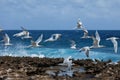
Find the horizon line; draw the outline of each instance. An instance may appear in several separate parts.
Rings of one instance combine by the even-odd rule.
[[[52,29],[32,29],[35,30],[52,30]],[[75,29],[55,29],[57,30],[73,30]],[[5,30],[22,30],[20,29],[2,29]],[[89,30],[104,30],[102,29],[86,29]],[[106,30],[114,30],[112,29],[103,29]],[[33,30],[31,29],[26,29],[29,30]],[[54,28],[53,31],[54,30],[55,30]],[[118,31],[117,29],[116,31]],[[81,29],[80,28],[80,30],[81,30]]]

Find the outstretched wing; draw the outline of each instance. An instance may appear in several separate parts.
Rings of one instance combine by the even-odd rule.
[[[87,46],[82,48],[78,51],[82,52],[80,51],[85,51],[86,56],[89,57],[89,53],[90,47]]]
[[[87,29],[83,29],[84,33],[84,37],[87,37],[88,36],[88,32]]]
[[[97,46],[98,42],[94,36],[93,34],[91,37],[93,41],[93,46]]]
[[[88,58],[89,56],[89,50],[86,50],[85,53]]]
[[[5,43],[9,43],[10,39],[8,35],[9,34],[5,34],[4,39]]]
[[[82,52],[80,51],[85,51],[84,47],[82,48],[80,48],[79,51]]]
[[[65,58],[63,62],[64,64],[68,63],[71,58],[71,56],[67,57],[69,58]]]
[[[58,40],[60,38],[61,34],[52,34],[53,39]]]
[[[75,43],[75,41],[74,40],[70,40],[71,44],[74,45]]]
[[[113,44],[115,53],[117,53],[118,47],[118,43],[116,39],[120,39],[116,37],[112,37],[110,38],[105,39],[107,40],[111,40]]]
[[[29,36],[30,32],[26,29],[23,27],[20,28],[25,32],[26,37],[27,36]]]
[[[100,37],[98,31],[96,31],[95,36],[96,34],[96,38],[99,42],[100,41]]]
[[[117,40],[115,39],[120,39],[120,38],[116,37],[109,37],[111,38],[107,38],[106,40],[110,40],[114,39]]]
[[[22,25],[21,28],[23,31],[27,31],[29,30],[25,29]]]
[[[43,34],[41,34],[41,36],[35,41],[38,45],[42,40],[43,38]]]
[[[22,31],[22,32],[17,33],[12,36],[14,36],[18,37],[23,36],[26,34],[26,31]]]
[[[95,34],[96,36],[97,43],[99,46],[100,41],[100,37],[98,32],[97,30]]]
[[[107,38],[106,40],[111,40],[111,38]]]
[[[114,39],[113,38],[112,42],[114,46],[114,50],[116,54],[117,52],[118,46],[118,42]]]

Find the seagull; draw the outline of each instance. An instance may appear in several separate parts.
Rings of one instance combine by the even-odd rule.
[[[1,41],[3,41],[5,46],[9,46],[13,44],[10,43],[10,39],[7,33],[5,33],[4,37],[3,35],[3,40]]]
[[[23,39],[28,39],[33,37],[28,34],[30,34],[27,30],[25,36],[21,37]]]
[[[82,23],[80,20],[80,18],[77,23],[77,29],[79,29],[83,28]]]
[[[84,34],[83,37],[80,38],[90,38],[90,36],[88,36],[88,30],[84,28],[83,29]]]
[[[24,31],[14,34],[13,36],[15,37],[19,37],[23,36],[22,39],[28,38],[32,38],[32,37],[28,35],[30,34],[29,31],[22,27],[20,28]]]
[[[82,29],[83,28],[82,21],[81,23],[80,19],[78,19],[77,26],[76,25],[75,29]]]
[[[54,34],[52,35],[56,38],[54,39],[57,40],[63,35],[61,34]]]
[[[23,35],[25,36],[21,38],[23,39],[28,39],[33,37],[30,36],[30,32],[24,28],[22,27],[21,27],[23,31],[26,31],[25,35]]]
[[[67,57],[69,58],[64,59],[63,63],[66,64],[69,62],[71,62],[73,61],[69,59],[71,59],[71,56]]]
[[[23,31],[15,34],[12,36],[17,37],[25,36],[26,32],[26,30],[22,27],[21,27]]]
[[[96,36],[97,37],[91,36],[91,37],[93,40],[93,46],[89,47],[92,48],[97,48],[106,47],[102,45],[100,45],[100,39],[101,41],[99,34],[97,30],[95,34]]]
[[[61,34],[52,34],[50,38],[47,39],[43,42],[52,42],[58,40],[61,36]]]
[[[72,64],[71,56],[67,57],[69,58],[64,59],[63,64],[66,64],[68,66],[68,70],[71,70],[71,66],[75,64]]]
[[[76,49],[76,45],[74,40],[70,40],[71,44],[71,48],[70,46],[71,49]]]
[[[31,47],[39,47],[40,45],[38,44],[42,41],[43,37],[43,35],[42,33],[40,37],[39,35],[39,38],[35,41],[31,40],[31,45],[28,46],[28,48]]]
[[[22,32],[17,33],[12,36],[16,37],[20,37],[26,34],[26,31],[22,31]]]
[[[78,51],[82,52],[80,51],[85,51],[86,56],[89,57],[89,54],[90,48],[91,47],[87,46],[82,48]]]
[[[114,52],[117,53],[118,45],[117,39],[120,39],[116,37],[111,37],[106,39],[107,40],[111,40],[113,44],[114,48]]]

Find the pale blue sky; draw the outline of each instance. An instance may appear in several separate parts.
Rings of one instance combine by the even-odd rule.
[[[104,30],[105,29],[109,29],[120,30],[120,0],[0,0],[0,26],[4,29],[20,29],[20,26],[25,26],[25,28],[29,29],[46,30],[48,29],[53,30],[51,29],[58,30],[69,30],[73,29],[76,25],[78,18],[80,18],[85,27],[90,30],[91,29],[97,30],[100,29]]]

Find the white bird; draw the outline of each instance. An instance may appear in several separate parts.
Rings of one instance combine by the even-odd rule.
[[[17,37],[25,36],[26,32],[26,30],[22,27],[21,27],[23,31],[15,34],[12,36]]]
[[[104,47],[106,46],[100,45],[100,40],[101,40],[98,32],[96,30],[95,36],[96,34],[96,37],[92,36],[91,38],[93,39],[93,46],[90,47],[92,48],[99,48]]]
[[[77,26],[76,25],[75,29],[82,29],[83,28],[82,21],[81,23],[80,19],[78,19]]]
[[[68,66],[68,70],[71,70],[71,66],[73,65],[72,62],[73,61],[69,59],[71,59],[71,56],[67,57],[69,58],[64,59],[63,64],[66,64]]]
[[[70,58],[71,60],[71,56],[67,57],[69,58],[64,59],[63,63],[66,64],[69,62],[71,62]]]
[[[21,37],[22,39],[26,39],[33,38],[28,34],[30,34],[27,30],[25,36]]]
[[[16,37],[20,37],[23,36],[22,39],[29,38],[33,38],[29,35],[29,31],[22,27],[21,27],[23,31],[15,34],[12,36]]]
[[[3,40],[1,41],[3,41],[5,46],[9,46],[13,44],[10,43],[10,39],[8,35],[9,34],[5,34],[3,37]]]
[[[58,40],[61,36],[61,34],[52,34],[50,38],[47,39],[43,42],[52,42]]]
[[[71,48],[70,46],[71,49],[76,49],[76,44],[74,40],[70,40],[71,44]]]
[[[81,23],[80,18],[77,23],[77,29],[79,29],[83,28],[82,21]]]
[[[16,37],[20,37],[25,35],[26,33],[26,31],[22,31],[22,32],[17,33],[12,36]]]
[[[107,40],[111,40],[113,44],[114,48],[114,52],[117,53],[118,48],[118,44],[117,39],[120,39],[116,37],[111,37],[106,39]]]
[[[61,34],[53,34],[54,39],[57,40],[63,35]]]
[[[43,38],[43,34],[41,34],[41,36],[35,41],[31,40],[31,45],[27,47],[39,47],[40,45],[39,44],[42,40]]]
[[[82,52],[80,51],[85,51],[86,56],[89,57],[89,54],[90,48],[91,47],[87,46],[82,48],[78,51]]]
[[[83,37],[80,38],[90,38],[90,36],[88,36],[88,30],[84,28],[83,29],[84,34]]]

